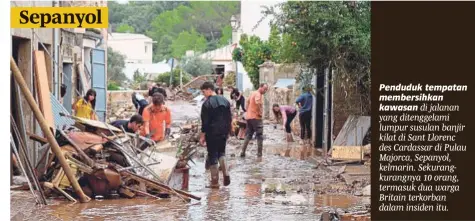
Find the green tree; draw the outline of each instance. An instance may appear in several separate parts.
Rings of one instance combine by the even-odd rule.
[[[233,55],[234,59],[238,58],[238,50],[242,50],[241,57],[241,61],[244,67],[247,72],[254,87],[258,89],[259,81],[259,66],[267,60],[272,59],[272,51],[271,47],[267,41],[262,41],[258,36],[252,36],[248,37],[246,34],[241,35],[240,44],[243,49],[235,49]]]
[[[270,34],[268,40],[268,44],[272,52],[271,60],[274,62],[279,63],[280,61],[280,56],[282,48],[282,41],[281,34],[279,31],[277,26],[272,24]]]
[[[154,39],[157,43],[154,48],[154,61],[160,61],[168,58],[172,55],[173,51],[171,47],[173,40],[177,39],[180,33],[184,31],[191,32],[194,30],[199,34],[204,37],[207,46],[202,50],[212,50],[220,46],[220,42],[223,35],[228,34],[222,32],[230,29],[224,27],[230,24],[231,15],[238,13],[240,9],[239,2],[210,2],[192,1],[187,4],[180,5],[172,10],[166,11],[155,17],[152,21],[147,35]],[[192,50],[192,47],[187,50]]]
[[[227,73],[223,81],[223,86],[228,87],[226,86],[231,86],[236,87],[236,76],[235,72],[231,71]]]
[[[149,74],[143,73],[143,74],[138,71],[140,70],[136,70],[133,75],[133,80],[134,82],[139,84],[143,82],[147,81],[148,75]]]
[[[229,44],[232,39],[232,29],[231,25],[227,25],[226,27],[225,25],[221,32],[221,37],[219,41],[219,46],[224,46]]]
[[[135,31],[134,27],[131,26],[127,24],[122,24],[117,27],[116,32],[123,33],[135,33]]]
[[[112,48],[108,47],[107,52],[107,78],[108,82],[114,82],[118,84],[118,85],[122,85],[127,79],[127,78],[123,70],[125,67],[125,56],[120,53],[113,50]]]
[[[182,31],[178,36],[177,38],[172,41],[171,49],[172,51],[172,56],[176,58],[184,56],[186,51],[188,50],[192,50],[198,52],[202,52],[206,49],[207,45],[206,39],[201,35],[198,33],[193,29],[190,32],[186,31]]]
[[[113,91],[120,90],[120,85],[119,85],[116,83],[112,81],[113,82],[109,82],[108,85],[107,90]]]
[[[370,79],[371,56],[370,40],[371,34],[371,6],[370,2],[315,2],[303,1],[301,2],[289,1],[279,5],[280,9],[278,12],[272,8],[268,9],[266,14],[272,14],[278,27],[284,32],[284,46],[286,41],[291,41],[294,47],[284,49],[282,55],[284,62],[297,62],[308,65],[310,69],[315,69],[321,74],[326,68],[330,68],[338,73],[334,76],[334,80],[344,82],[349,86],[355,88],[356,94],[362,99],[357,99],[360,104],[362,100],[370,101],[369,97],[371,78]],[[369,105],[359,108],[361,110],[367,110],[357,114],[366,114],[370,113]],[[302,74],[316,74],[312,71],[302,71]]]
[[[285,63],[295,63],[300,61],[303,59],[300,54],[297,47],[297,43],[293,40],[291,35],[283,32],[282,37],[282,47],[280,48],[280,52],[279,61]]]
[[[165,83],[169,84],[170,78],[170,72],[166,72],[159,75],[155,78],[155,82],[158,83]],[[177,68],[176,67],[173,71],[172,85],[176,87],[180,85],[180,72],[181,70]],[[184,72],[182,72],[182,83],[185,84],[189,82],[192,78],[190,75]]]
[[[277,23],[293,40],[298,51],[303,55],[299,60],[316,68],[329,67],[340,62],[353,62],[357,60],[360,66],[369,71],[370,51],[370,2],[285,2],[281,7],[281,12],[275,14]]]
[[[181,5],[188,5],[188,2],[184,1],[150,1],[146,2],[136,1],[131,1],[126,4],[119,4],[114,1],[108,1],[109,17],[109,23],[113,31],[117,31],[117,27],[122,24],[126,24],[134,28],[135,32],[138,33],[145,34],[147,30],[150,30],[152,21],[161,13],[167,11],[172,10],[177,7]]]
[[[184,71],[194,77],[201,75],[211,74],[213,72],[213,68],[211,60],[200,58],[202,57],[196,56],[191,56],[189,57],[185,57],[181,63],[183,64],[183,71]]]
[[[162,13],[156,17],[153,21],[151,25],[151,30],[147,32],[148,37],[149,36],[157,42],[154,46],[154,61],[160,61],[169,58],[172,54],[172,50],[171,46],[173,42],[178,36],[182,31],[187,30],[187,26],[184,24],[186,19],[188,19],[188,15],[191,14],[191,9],[188,7],[182,5],[171,11],[167,11]]]
[[[240,2],[224,1],[212,2],[194,1],[189,3],[194,12],[194,17],[199,19],[190,20],[192,26],[200,33],[204,36],[209,43],[207,50],[213,50],[220,46],[222,36],[227,33],[223,33],[223,30],[225,27],[230,25],[230,19],[232,15],[239,13],[240,7]],[[228,29],[224,31],[228,31],[229,27]]]

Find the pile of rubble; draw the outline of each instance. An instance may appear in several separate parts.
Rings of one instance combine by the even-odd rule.
[[[118,119],[130,119],[135,113],[136,115],[136,109],[132,102],[130,101],[116,101],[118,102],[113,102],[109,104],[108,109],[108,116],[110,116],[109,120],[112,122]]]
[[[183,148],[178,146],[178,152],[174,155],[166,154],[159,151],[165,146],[171,146],[169,142],[156,143],[145,137],[127,133],[106,123],[70,116],[62,115],[75,121],[75,126],[55,130],[55,139],[60,150],[68,165],[67,169],[60,163],[58,157],[47,149],[35,168],[26,155],[16,154],[16,157],[27,164],[13,165],[20,167],[26,176],[27,185],[22,185],[20,189],[30,189],[37,199],[37,203],[46,204],[46,198],[53,196],[63,196],[70,201],[74,201],[78,198],[83,201],[89,197],[97,199],[122,197],[127,198],[133,198],[139,196],[144,196],[156,198],[167,198],[173,195],[185,201],[200,200],[200,198],[182,190],[187,188],[188,172],[189,168],[188,163],[195,150],[189,147]],[[25,141],[22,140],[15,121],[12,118],[12,125],[13,131],[11,144],[16,153],[25,153]],[[50,146],[51,142],[44,138],[30,134],[30,138],[44,146]],[[70,170],[76,180],[72,182],[66,175]],[[79,190],[73,186],[76,181],[79,185]],[[82,191],[87,197],[81,196]],[[18,142],[14,142],[13,136]]]
[[[187,120],[182,127],[178,125],[179,129],[180,128],[178,132],[172,133],[170,137],[171,137],[170,141],[179,143],[179,145],[185,146],[189,146],[193,148],[196,148],[199,144],[200,132],[199,128],[200,122],[197,120]]]
[[[24,179],[14,179],[10,180],[24,181],[14,189],[30,190],[34,196],[37,203],[47,205],[47,197],[62,196],[71,201],[89,202],[92,198],[98,199],[123,197],[130,198],[141,196],[160,198],[176,196],[187,202],[193,199],[198,200],[202,199],[183,190],[188,188],[188,161],[194,150],[187,148],[179,148],[179,153],[160,151],[164,149],[177,150],[167,142],[156,143],[148,138],[133,134],[126,133],[123,128],[116,128],[106,123],[72,116],[68,112],[50,91],[44,80],[46,73],[45,63],[44,59],[37,59],[35,63],[37,70],[38,84],[41,90],[31,92],[13,57],[10,58],[10,65],[14,80],[14,86],[21,90],[14,92],[14,100],[10,117],[11,128],[10,141],[12,156],[11,170],[23,175]],[[20,99],[20,94],[24,97],[41,129],[41,133],[36,134],[32,128],[27,128],[23,115],[24,103]],[[125,106],[124,111],[116,111],[120,114],[133,109],[133,107]],[[38,149],[34,142],[38,143],[42,146]],[[33,95],[37,93],[38,101]],[[128,116],[118,116],[124,119]]]
[[[193,94],[188,92],[182,91],[177,91],[175,95],[175,100],[178,100],[189,101],[193,99]]]

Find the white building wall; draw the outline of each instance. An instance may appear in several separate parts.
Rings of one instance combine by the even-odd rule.
[[[153,55],[152,46],[152,42],[150,38],[150,40],[144,39],[116,40],[109,38],[108,42],[108,46],[126,56],[126,63],[136,63],[151,64]]]
[[[233,68],[233,63],[230,59],[230,61],[212,61],[212,65],[216,66],[219,65],[224,65],[225,71],[224,69],[224,73],[235,70]]]

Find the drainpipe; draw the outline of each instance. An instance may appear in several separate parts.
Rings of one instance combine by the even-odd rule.
[[[54,61],[55,59],[54,65],[54,69],[53,74],[54,78],[53,87],[53,93],[58,99],[59,97],[58,89],[59,81],[59,65],[60,41],[60,37],[59,35],[60,29],[56,28],[53,29],[53,33],[54,57]],[[54,2],[53,0],[53,7],[59,7],[59,1],[55,0]]]

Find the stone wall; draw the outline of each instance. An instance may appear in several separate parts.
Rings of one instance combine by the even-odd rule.
[[[134,115],[136,111],[135,107],[132,102],[132,92],[142,93],[146,98],[148,95],[148,91],[145,90],[141,91],[107,91],[107,117],[109,121],[112,121],[120,119],[128,119]]]
[[[274,121],[275,119],[274,113],[273,113],[272,109],[272,105],[275,104],[284,105],[295,106],[295,101],[297,96],[298,96],[293,89],[281,88],[272,88],[268,91],[267,95],[269,99],[270,106],[268,116],[270,117],[267,119]],[[298,113],[297,115],[292,122],[291,126],[292,130],[295,135],[300,135],[300,123],[298,117]]]
[[[272,111],[272,104],[287,105],[294,106],[296,98],[300,95],[297,84],[292,86],[288,88],[276,88],[272,86],[280,79],[285,78],[294,78],[297,76],[299,69],[299,65],[287,64],[277,64],[271,61],[267,61],[258,67],[260,67],[260,83],[266,83],[269,85],[269,89],[265,96],[264,107],[264,119],[275,120],[274,115]],[[300,124],[297,115],[292,123],[292,130],[296,135],[300,135]]]

